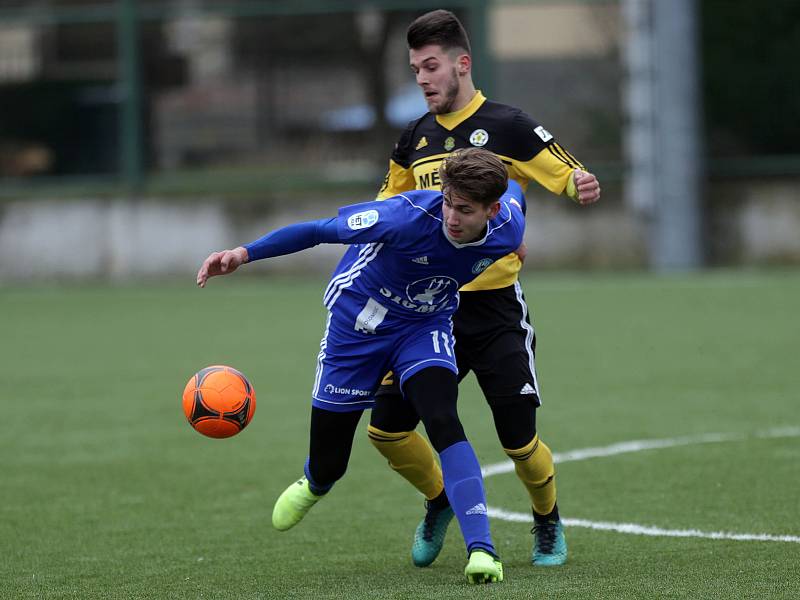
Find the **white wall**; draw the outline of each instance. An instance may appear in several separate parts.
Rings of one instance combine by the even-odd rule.
[[[336,214],[333,206],[307,206],[276,214],[265,207],[251,206],[243,210],[212,199],[185,201],[70,200],[44,199],[0,203],[0,282],[56,279],[123,278],[175,275],[193,277],[203,259],[211,252],[250,241],[275,228],[291,223]],[[642,267],[647,265],[647,225],[616,201],[580,208],[565,199],[529,202],[526,238],[528,249],[527,268]],[[800,197],[790,182],[736,185],[736,198],[722,191],[711,205],[708,232],[712,263],[725,265],[800,264]],[[329,272],[343,253],[340,246],[321,246],[298,254],[267,261],[260,268],[284,270]]]

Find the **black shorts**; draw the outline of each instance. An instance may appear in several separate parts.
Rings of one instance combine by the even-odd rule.
[[[535,353],[536,339],[534,330],[530,323],[527,306],[519,282],[511,286],[493,290],[461,292],[459,308],[453,318],[456,356],[460,380],[473,370],[484,394],[490,402],[502,403],[504,399],[527,395],[534,406],[540,406],[539,388],[535,370]],[[401,391],[394,381],[391,385],[382,385],[376,396],[399,395]]]

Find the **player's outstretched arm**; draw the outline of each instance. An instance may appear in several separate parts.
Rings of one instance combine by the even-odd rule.
[[[595,175],[576,168],[573,172],[573,181],[575,188],[576,194],[575,198],[578,203],[583,205],[593,203],[599,200],[601,189],[598,181]]]
[[[204,262],[197,274],[197,284],[203,288],[210,277],[231,273],[244,263],[294,253],[321,243],[344,243],[339,234],[337,217],[314,221],[294,224],[273,231],[255,241],[231,250],[212,253]]]
[[[240,266],[250,260],[246,248],[240,246],[234,249],[215,252],[208,256],[199,270],[197,276],[197,285],[203,288],[210,277],[232,273]]]

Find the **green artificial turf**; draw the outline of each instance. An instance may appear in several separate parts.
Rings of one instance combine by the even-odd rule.
[[[422,511],[421,497],[388,468],[366,439],[366,417],[346,476],[297,528],[280,534],[270,527],[273,500],[301,471],[306,452],[310,393],[325,314],[320,302],[325,280],[235,276],[212,281],[205,291],[194,288],[191,275],[185,281],[141,286],[0,287],[0,558],[0,598],[358,598],[800,598],[800,544],[634,535],[575,526],[566,528],[571,557],[566,567],[545,569],[530,567],[531,525],[494,519],[491,527],[507,573],[503,584],[472,589],[463,579],[464,547],[455,521],[441,557],[428,569],[415,569],[409,560],[410,539]],[[800,427],[798,358],[800,271],[730,272],[677,276],[524,274],[523,281],[538,336],[537,366],[545,405],[538,413],[539,433],[556,453],[635,440],[668,439],[712,433],[732,434],[731,441],[700,443],[566,462],[558,467],[559,507],[564,518],[684,530],[800,536],[800,436],[759,437],[759,433],[779,427]],[[257,390],[257,410],[252,424],[234,439],[212,440],[193,432],[183,417],[179,396],[187,380],[200,367],[218,363],[233,365],[247,375]],[[459,409],[467,432],[484,466],[505,461],[486,406],[471,377],[462,385]],[[518,514],[528,511],[525,491],[511,472],[486,478],[489,506]]]

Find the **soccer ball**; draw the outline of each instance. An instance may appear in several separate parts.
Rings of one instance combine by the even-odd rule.
[[[245,428],[252,418],[256,408],[256,397],[255,390],[244,375],[232,367],[221,365],[212,365],[201,370],[191,377],[185,387],[182,397],[183,408],[186,418],[194,429],[204,435],[215,438],[226,438],[235,435]]]

